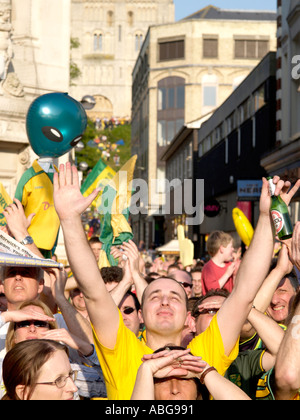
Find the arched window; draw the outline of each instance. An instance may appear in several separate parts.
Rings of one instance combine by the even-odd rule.
[[[139,51],[143,43],[143,34],[139,32],[140,33],[136,33],[135,38],[135,51]]]
[[[112,27],[114,16],[113,10],[112,12],[111,10],[107,12],[107,23],[110,27],[111,25]]]
[[[134,20],[134,13],[131,11],[129,11],[127,16],[128,18],[128,22],[129,26],[133,26]]]
[[[93,47],[94,51],[102,51],[103,49],[103,36],[101,32],[97,31],[98,32],[94,32],[93,43]]]

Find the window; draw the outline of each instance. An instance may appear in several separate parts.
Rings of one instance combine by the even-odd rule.
[[[128,20],[128,22],[129,26],[133,26],[134,20],[134,13],[131,11],[129,11],[127,16]]]
[[[143,35],[140,33],[139,33],[135,35],[135,51],[139,51],[143,43]]]
[[[249,40],[240,39],[236,39],[235,42],[235,58],[248,59],[257,59],[262,58],[268,53],[269,49],[269,41],[267,40],[255,40],[247,39]]]
[[[203,107],[206,107],[213,108],[217,106],[217,95],[218,79],[216,75],[211,74],[207,74],[202,77],[203,90],[203,94],[202,103]]]
[[[94,51],[102,51],[103,49],[103,38],[102,33],[98,32],[97,32],[95,33],[94,34],[94,40],[93,38],[94,46]]]
[[[185,98],[185,80],[180,77],[170,77],[160,80],[158,84],[157,111],[157,119],[158,123],[157,132],[157,141],[159,146],[166,146],[172,141],[177,132],[181,129],[184,124]]]
[[[183,59],[184,57],[184,40],[175,40],[177,41],[159,42],[158,47],[159,45],[159,61],[166,61],[170,60]]]
[[[216,86],[204,86],[203,89],[203,106],[215,107],[217,103],[217,101],[216,94],[217,90]]]
[[[204,38],[203,41],[203,58],[218,58],[218,40],[217,38],[211,39],[213,38]]]
[[[265,92],[264,85],[262,85],[254,94],[254,107],[255,111],[257,111],[266,104],[265,99]]]
[[[183,126],[184,124],[184,119],[176,119],[178,120],[173,120],[169,121],[165,120],[158,120],[158,123],[157,128],[158,126],[157,135],[157,140],[158,146],[166,146],[170,144],[175,136]]]
[[[107,22],[108,26],[112,26],[114,19],[114,15],[113,11],[108,11],[107,16]]]

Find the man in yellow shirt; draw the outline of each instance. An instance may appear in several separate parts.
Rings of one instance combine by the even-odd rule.
[[[182,331],[188,316],[185,291],[179,283],[170,278],[160,278],[150,283],[143,293],[142,305],[142,315],[146,330],[147,345],[137,339],[135,335],[125,328],[118,308],[107,290],[103,281],[83,228],[80,215],[96,197],[100,191],[96,190],[88,197],[83,197],[80,192],[77,169],[68,162],[65,166],[60,164],[59,173],[54,175],[54,199],[55,207],[61,223],[69,262],[75,277],[84,295],[93,328],[95,345],[105,379],[109,399],[126,399],[130,398],[142,356],[168,344],[180,345]],[[216,367],[220,374],[224,374],[229,365],[238,354],[238,342],[241,329],[251,309],[254,298],[267,274],[272,257],[274,238],[269,211],[271,202],[267,180],[263,178],[263,184],[260,202],[260,215],[251,244],[244,257],[237,275],[236,285],[230,296],[224,303],[207,330],[192,341],[189,346],[193,354],[201,357],[212,366]],[[288,204],[299,187],[299,183],[288,192],[291,183],[285,183],[277,177],[273,179],[277,186],[276,191]]]

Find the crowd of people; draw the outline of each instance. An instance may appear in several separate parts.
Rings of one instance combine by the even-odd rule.
[[[98,263],[101,246],[98,238],[88,239],[82,224],[81,215],[100,192],[96,189],[88,198],[80,194],[77,169],[66,162],[54,176],[54,204],[61,223],[69,265],[63,269],[49,269],[2,266],[0,271],[1,281],[0,352],[1,378],[1,398],[6,400],[80,399],[135,400],[287,400],[300,399],[300,296],[297,272],[300,268],[300,222],[296,223],[292,238],[282,242],[279,254],[274,259],[275,237],[270,212],[270,198],[267,181],[263,179],[258,220],[250,246],[243,255],[233,247],[233,239],[229,234],[219,231],[212,232],[207,240],[208,262],[197,261],[191,266],[185,267],[176,259],[164,262],[159,258],[146,260],[133,240],[112,248],[111,253],[118,262],[118,266],[100,267]],[[30,222],[25,216],[21,203],[17,199],[4,210],[8,233],[20,242],[27,235]],[[294,186],[274,176],[276,191],[288,205],[300,187],[300,179]],[[42,256],[34,243],[25,245],[38,256]]]
[[[95,128],[98,130],[112,129],[120,125],[130,124],[130,118],[128,117],[121,118],[115,117],[111,117],[110,119],[106,117],[102,118],[97,117],[95,120]]]

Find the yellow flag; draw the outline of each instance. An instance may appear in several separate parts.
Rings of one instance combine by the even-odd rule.
[[[11,204],[13,201],[8,194],[5,189],[2,183],[0,181],[0,226],[5,226],[6,224],[6,220],[3,214],[3,210],[7,207],[7,205]]]

